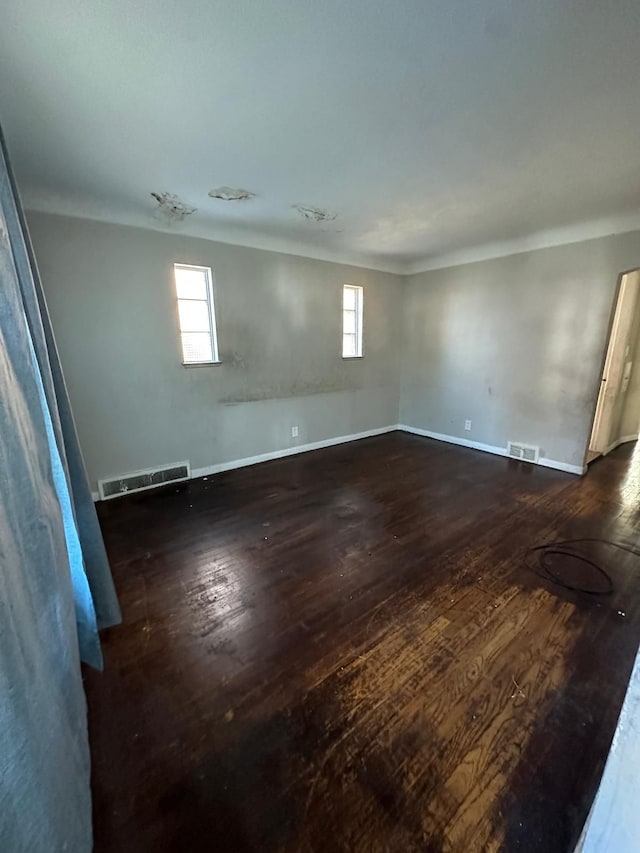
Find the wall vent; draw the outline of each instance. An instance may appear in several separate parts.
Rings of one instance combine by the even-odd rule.
[[[98,481],[100,499],[107,499],[131,493],[138,492],[157,487],[168,483],[184,481],[190,478],[190,465],[188,461],[165,466],[134,472]]]
[[[534,463],[538,462],[540,450],[540,448],[536,446],[528,445],[518,442],[508,442],[507,453],[508,457],[528,462]]]

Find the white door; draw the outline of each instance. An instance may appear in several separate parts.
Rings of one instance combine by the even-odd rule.
[[[621,283],[602,376],[589,448],[590,452],[604,454],[610,450],[613,415],[621,389],[625,368],[627,346],[638,293],[638,276],[636,272],[623,275]]]

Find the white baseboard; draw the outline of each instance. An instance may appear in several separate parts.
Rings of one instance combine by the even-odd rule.
[[[216,464],[199,468],[191,468],[191,478],[206,476],[281,458],[311,451],[387,433],[398,429],[397,425],[389,425],[384,427],[368,430],[363,432],[335,437],[301,445],[294,446],[253,456]]]
[[[394,424],[353,434],[339,436],[314,442],[273,451],[249,457],[238,459],[198,468],[191,468],[191,479],[207,476],[252,465],[314,450],[320,449],[386,433],[397,430],[398,426]],[[100,500],[99,492],[92,492],[92,498],[95,503]],[[113,499],[123,496],[116,495]]]
[[[490,445],[468,439],[458,437],[434,432],[401,424],[396,429],[410,433],[461,446],[504,457],[508,457],[507,448]],[[573,474],[583,475],[586,469],[585,466],[574,465],[550,459],[541,456],[536,463],[529,463],[551,468]]]
[[[545,457],[540,457],[537,463],[538,465],[551,468],[580,476],[584,475],[587,469],[587,465],[575,465],[555,460],[549,459]]]
[[[619,446],[624,443],[638,440],[639,434],[634,434],[621,437],[615,441],[604,451],[602,455],[606,455],[611,452]]]
[[[440,441],[482,451],[496,455],[507,456],[507,449],[478,442],[472,440],[439,433],[402,424],[399,424],[397,428],[402,431],[434,439]]]
[[[310,443],[281,449],[249,457],[218,463],[208,466],[191,469],[191,478],[197,478],[286,457],[379,435],[398,430],[452,444],[504,457],[507,456],[508,449],[450,435],[442,434],[402,424],[394,424],[353,434],[339,436]],[[581,466],[573,465],[545,458],[539,458],[537,464],[569,473],[582,475],[587,468]],[[99,492],[92,492],[93,501],[99,501]],[[630,436],[619,441],[633,440]]]

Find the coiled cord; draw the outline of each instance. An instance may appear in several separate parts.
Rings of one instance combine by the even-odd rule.
[[[600,596],[612,595],[614,588],[614,584],[610,575],[602,566],[583,554],[575,550],[575,547],[586,543],[604,545],[621,550],[636,556],[640,557],[640,549],[626,544],[598,538],[582,538],[550,542],[532,547],[527,552],[525,556],[525,563],[528,569],[544,579],[568,590],[589,595]],[[559,556],[569,558],[581,562],[591,567],[604,581],[603,589],[573,584],[562,579],[553,568],[553,558]]]

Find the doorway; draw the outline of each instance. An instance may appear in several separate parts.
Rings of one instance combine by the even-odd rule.
[[[593,425],[586,458],[587,464],[608,453],[624,442],[637,440],[640,427],[640,270],[633,270],[621,276],[600,384]]]

